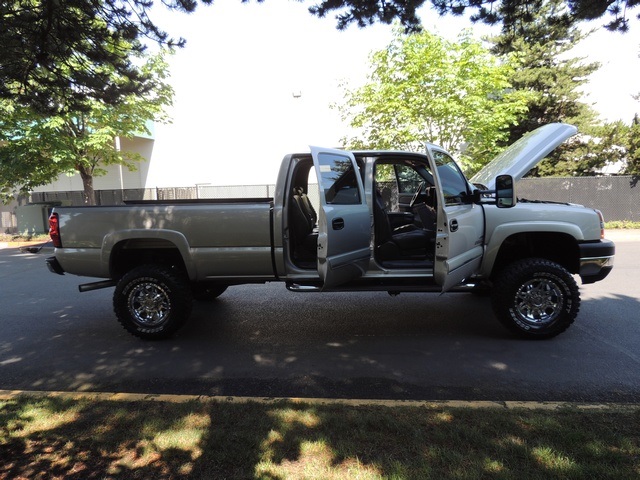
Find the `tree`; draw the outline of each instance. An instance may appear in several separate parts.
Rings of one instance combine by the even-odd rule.
[[[596,120],[597,114],[590,106],[581,100],[583,94],[580,88],[586,84],[590,75],[600,67],[598,63],[583,64],[583,58],[572,58],[567,56],[570,50],[585,37],[575,25],[565,19],[558,20],[565,9],[562,0],[545,0],[538,11],[533,14],[527,22],[519,21],[497,36],[490,39],[493,44],[492,51],[501,57],[508,58],[517,65],[510,80],[515,88],[531,92],[526,115],[510,128],[509,144],[514,142],[527,132],[545,124],[555,122],[564,122],[576,124],[581,129],[593,125]]]
[[[132,52],[139,55],[146,49],[140,39],[149,39],[167,47],[184,45],[184,39],[175,40],[151,22],[147,12],[154,2],[150,0],[64,0],[8,0],[0,3],[0,98],[27,106],[36,111],[47,114],[62,114],[75,111],[88,111],[97,100],[111,106],[122,103],[133,94],[145,96],[154,89],[153,79],[132,62]],[[163,0],[170,8],[192,12],[198,3],[194,0]],[[212,0],[199,0],[204,4]]]
[[[631,123],[627,148],[627,165],[624,173],[636,177],[636,182],[638,177],[640,177],[640,117],[636,113]]]
[[[166,82],[168,69],[163,53],[144,59],[144,63],[139,67],[140,73],[151,80],[155,88],[143,95],[132,93],[122,98],[118,105],[110,105],[95,99],[86,103],[82,111],[60,113],[51,115],[35,112],[14,101],[4,100],[0,101],[0,194],[6,201],[18,189],[23,192],[27,192],[35,187],[48,183],[61,174],[79,173],[83,181],[85,202],[94,205],[93,176],[106,173],[103,166],[121,164],[134,171],[136,162],[142,159],[140,155],[115,149],[114,141],[116,136],[125,138],[144,133],[149,133],[146,124],[149,120],[164,122],[169,121],[163,109],[172,103],[173,90]],[[116,72],[111,72],[110,78],[115,82],[119,81]]]
[[[599,125],[591,125],[585,128],[577,135],[560,146],[554,153],[538,165],[532,175],[537,176],[589,176],[598,175],[605,166],[628,161],[628,148],[630,137],[630,127],[622,121],[618,121]]]
[[[363,27],[377,22],[390,23],[397,19],[407,28],[414,31],[420,28],[420,22],[416,10],[424,5],[425,0],[324,0],[310,8],[310,12],[322,17],[331,12],[337,11],[338,28],[344,28],[353,23]],[[473,12],[471,20],[494,24],[501,23],[506,29],[515,22],[527,21],[534,16],[545,0],[430,0],[431,5],[442,15],[448,14],[461,15],[469,10]],[[562,0],[568,11],[562,15],[572,22],[598,19],[607,16],[610,20],[605,27],[611,30],[626,31],[629,27],[628,12],[640,4],[640,0]]]
[[[348,141],[350,147],[423,150],[425,141],[436,143],[451,151],[460,151],[467,171],[474,171],[493,157],[499,150],[499,144],[508,133],[507,127],[526,109],[526,94],[512,89],[509,81],[510,65],[502,64],[465,31],[456,42],[450,42],[428,32],[409,34],[396,30],[394,38],[388,47],[373,54],[371,58],[371,71],[366,84],[356,89],[345,91],[345,103],[339,106],[342,115],[360,134]]]
[[[144,42],[148,40],[169,46],[185,44],[183,39],[173,39],[150,19],[149,11],[154,4],[153,0],[7,0],[0,3],[0,97],[21,103],[43,113],[59,113],[63,105],[68,111],[87,110],[91,101],[98,100],[114,106],[132,93],[143,95],[151,90],[146,77],[140,75],[128,58],[128,52],[119,48],[124,42],[139,53],[144,51]],[[416,12],[428,0],[321,0],[309,9],[312,14],[322,17],[332,12],[337,12],[337,26],[342,29],[352,24],[364,26],[379,22],[390,24],[397,18],[407,30],[420,30],[420,21]],[[502,24],[505,29],[520,21],[529,21],[545,0],[429,0],[438,13],[459,15],[472,10],[472,20]],[[607,29],[624,31],[629,27],[628,13],[640,4],[640,0],[562,0],[567,10],[560,15],[569,22],[608,18]],[[169,9],[192,13],[198,4],[210,4],[214,0],[160,0]],[[103,70],[118,72],[119,83],[110,83]],[[82,65],[82,69],[68,68],[71,62]],[[62,98],[64,102],[58,103],[52,100]]]

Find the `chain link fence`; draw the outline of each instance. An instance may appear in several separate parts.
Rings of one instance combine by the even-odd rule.
[[[606,177],[573,177],[551,178],[524,178],[517,183],[517,194],[519,198],[564,202],[579,204],[602,211],[606,221],[629,221],[640,222],[640,185],[637,177],[627,176],[610,176]]]
[[[609,176],[603,177],[525,178],[518,182],[517,189],[519,198],[575,203],[601,210],[606,221],[629,221],[640,222],[640,186],[637,177],[625,176]],[[189,187],[113,190],[96,190],[97,205],[120,205],[129,200],[154,200],[167,201],[185,199],[263,198],[274,197],[275,185],[259,185],[222,186],[200,185]],[[80,206],[85,204],[81,190],[68,192],[34,192],[29,199],[22,198],[17,202],[7,205],[0,205],[0,232],[13,233],[17,232],[16,208],[29,203],[48,203],[69,206]],[[317,188],[311,184],[308,194],[314,204],[318,205]]]

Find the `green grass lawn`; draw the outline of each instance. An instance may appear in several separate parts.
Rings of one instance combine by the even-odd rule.
[[[18,397],[0,402],[0,478],[60,479],[174,479],[183,478],[216,479],[627,479],[640,478],[640,408],[530,410],[498,408],[408,407],[322,405],[302,402],[242,403],[211,401],[172,403],[158,401],[136,402],[83,399]]]

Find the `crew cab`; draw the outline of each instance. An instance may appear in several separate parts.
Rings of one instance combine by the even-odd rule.
[[[416,292],[472,291],[489,294],[496,317],[511,331],[528,338],[550,338],[566,330],[579,314],[580,294],[574,275],[585,284],[604,279],[613,267],[615,245],[604,237],[604,221],[599,211],[578,205],[518,200],[516,180],[578,130],[569,124],[550,124],[526,135],[470,181],[446,150],[430,144],[423,153],[392,151],[347,151],[312,146],[309,153],[287,154],[282,161],[273,198],[130,202],[124,206],[55,207],[50,219],[50,233],[56,248],[46,264],[53,273],[94,277],[101,280],[79,286],[81,291],[115,286],[113,303],[117,320],[132,334],[147,339],[167,338],[175,333],[189,318],[193,300],[213,300],[233,285],[282,281],[291,292],[351,291]]]

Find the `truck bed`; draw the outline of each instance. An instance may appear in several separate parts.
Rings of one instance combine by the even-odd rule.
[[[184,261],[191,280],[220,279],[227,277],[270,277],[274,275],[272,257],[272,199],[234,199],[158,201],[147,201],[120,206],[72,207],[58,207],[53,211],[58,214],[63,248],[56,249],[56,257],[65,271],[72,274],[96,276],[111,278],[110,258],[113,252],[125,251],[134,256],[136,249],[147,251],[151,248],[164,249],[177,249]]]

